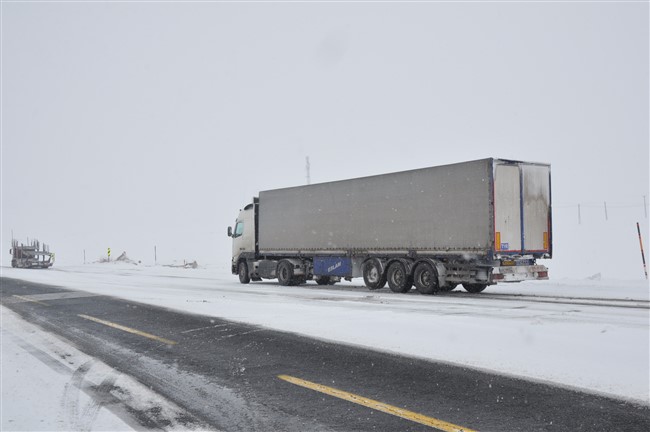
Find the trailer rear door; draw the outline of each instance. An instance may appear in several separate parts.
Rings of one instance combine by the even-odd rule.
[[[521,242],[522,238],[521,225],[521,199],[520,176],[519,167],[516,165],[497,163],[495,167],[494,179],[495,219],[495,251],[498,253],[520,253],[522,248]]]
[[[550,253],[550,230],[551,222],[550,199],[550,167],[543,165],[521,165],[523,191],[522,196],[523,202],[524,248],[526,252],[531,253],[537,252],[542,253]]]
[[[496,160],[494,167],[494,196],[495,254],[500,255],[517,255],[532,254],[539,257],[551,254],[551,214],[550,191],[550,167],[546,165]]]

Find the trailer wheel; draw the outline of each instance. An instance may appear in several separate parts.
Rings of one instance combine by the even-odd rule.
[[[365,284],[369,289],[374,290],[383,288],[385,285],[387,280],[386,275],[382,270],[382,267],[380,263],[377,259],[370,259],[364,263],[363,268],[363,276]]]
[[[295,282],[294,277],[293,266],[290,261],[283,260],[278,263],[277,270],[277,278],[280,285],[287,286],[293,285]]]
[[[467,283],[463,284],[463,287],[467,292],[472,293],[479,293],[483,291],[487,286],[488,285],[477,283]]]
[[[414,283],[418,291],[422,294],[434,294],[439,291],[438,276],[437,272],[431,264],[427,262],[418,263],[414,273]]]
[[[248,284],[250,281],[250,276],[248,272],[248,267],[246,262],[245,261],[241,261],[238,266],[238,274],[240,283],[244,284]]]
[[[406,293],[411,289],[413,282],[412,278],[407,273],[404,264],[398,261],[394,261],[389,267],[387,273],[387,281],[390,288],[392,292],[399,293]]]

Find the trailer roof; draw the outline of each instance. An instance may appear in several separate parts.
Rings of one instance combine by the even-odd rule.
[[[521,164],[542,166],[546,166],[550,167],[550,164],[546,163],[532,162],[509,159],[501,158],[485,158],[475,160],[459,162],[448,164],[419,168],[408,170],[384,173],[367,176],[355,177],[325,182],[315,183],[308,185],[300,185],[281,188],[271,189],[260,191],[260,193],[279,190],[298,188],[302,188],[310,186],[334,183],[350,181],[351,180],[370,179],[387,175],[398,174],[428,170],[434,168],[445,167],[457,165],[462,165],[483,162],[489,163],[496,162],[501,162],[515,164]]]

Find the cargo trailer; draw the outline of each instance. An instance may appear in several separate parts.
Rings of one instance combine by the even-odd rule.
[[[233,240],[232,273],[238,275],[241,283],[277,278],[281,285],[294,285],[313,280],[322,285],[332,284],[344,279],[363,277],[366,287],[379,290],[387,283],[393,292],[407,292],[414,286],[423,295],[452,290],[460,284],[469,292],[480,292],[494,283],[548,279],[548,269],[536,260],[552,258],[551,173],[548,164],[489,158],[480,160],[346,180],[263,191],[241,210],[233,228],[228,226],[228,234]]]

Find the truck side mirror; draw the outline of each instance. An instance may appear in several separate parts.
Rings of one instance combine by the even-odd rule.
[[[228,237],[232,237],[232,228],[233,227],[229,226],[227,232]]]

